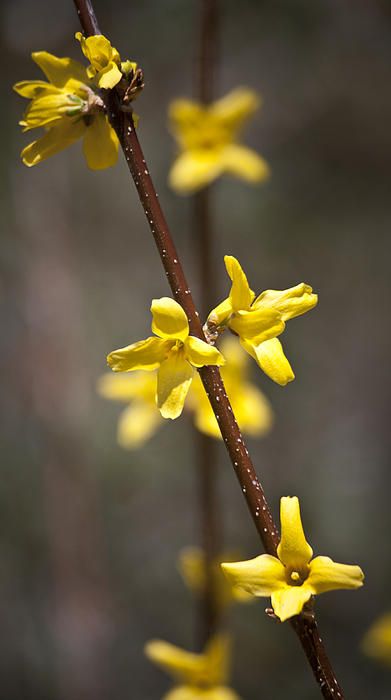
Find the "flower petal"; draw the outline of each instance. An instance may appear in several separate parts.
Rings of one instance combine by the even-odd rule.
[[[119,83],[122,78],[122,74],[117,65],[112,60],[109,64],[100,70],[97,79],[98,84],[100,88],[107,89],[111,89]]]
[[[97,382],[97,392],[106,399],[119,401],[127,403],[135,398],[141,398],[149,403],[156,408],[156,377],[152,374],[141,371],[130,374],[115,374],[112,372],[108,372],[100,377]]]
[[[107,361],[112,370],[116,372],[132,371],[140,369],[150,371],[158,368],[161,363],[165,361],[172,346],[172,342],[163,340],[155,337],[148,338],[111,352],[107,357]]]
[[[251,117],[260,106],[261,102],[260,96],[254,91],[245,87],[240,87],[233,90],[217,101],[213,103],[209,111],[223,124],[237,131],[243,125],[244,121]]]
[[[290,319],[303,314],[310,310],[317,305],[318,300],[318,296],[312,292],[312,287],[304,283],[300,283],[294,287],[284,290],[267,290],[261,293],[254,302],[254,307],[265,306],[271,307],[277,309],[282,315],[284,322]]]
[[[283,332],[285,325],[278,311],[270,308],[260,308],[253,311],[237,311],[233,317],[229,320],[229,326],[241,339],[251,341],[252,345],[257,345],[275,337]]]
[[[194,336],[189,336],[185,341],[185,351],[187,359],[193,366],[198,368],[207,365],[213,365],[222,366],[225,362],[224,358],[217,348]]]
[[[270,596],[273,592],[282,588],[286,587],[285,573],[285,569],[282,563],[276,557],[266,554],[264,554],[250,560],[232,563],[221,563],[223,571],[233,586],[241,588],[255,596],[264,597]]]
[[[386,613],[376,620],[365,635],[362,645],[363,650],[367,655],[380,660],[391,666],[391,613]]]
[[[163,417],[174,419],[181,415],[186,397],[193,377],[194,370],[185,358],[183,350],[173,347],[167,358],[161,365],[158,371],[157,394],[157,404]]]
[[[118,441],[119,445],[125,449],[136,449],[140,447],[153,435],[163,422],[163,420],[156,406],[154,406],[141,400],[136,400],[123,411],[119,419],[117,433]]]
[[[223,155],[224,169],[231,174],[244,180],[251,183],[261,182],[269,177],[270,169],[266,161],[252,149],[236,144],[231,144],[224,147]]]
[[[178,99],[171,102],[169,109],[169,118],[172,130],[177,141],[183,150],[193,149],[199,141],[200,126],[205,121],[206,111],[199,103],[186,99]]]
[[[283,622],[295,615],[298,615],[302,610],[306,602],[308,602],[312,594],[311,590],[306,584],[301,586],[289,586],[282,590],[275,591],[271,597],[271,601],[274,612],[279,619]]]
[[[65,118],[51,128],[45,135],[31,143],[22,150],[21,155],[24,164],[30,167],[35,165],[66,148],[80,138],[81,138],[86,128],[84,122],[81,120],[75,122],[67,118]]]
[[[102,112],[94,115],[92,123],[86,129],[83,145],[83,151],[89,168],[93,170],[104,169],[115,165],[118,159],[118,150],[119,144],[117,136],[114,130],[109,123],[108,118]]]
[[[178,302],[167,296],[162,298],[153,300],[151,305],[152,321],[152,331],[161,338],[185,341],[189,333],[189,326],[187,317],[185,312]]]
[[[229,296],[233,311],[246,310],[250,308],[251,303],[255,296],[254,292],[250,288],[246,276],[238,260],[234,256],[225,255],[224,260],[227,272],[232,282],[232,285]]]
[[[45,51],[32,52],[32,58],[46,76],[50,83],[61,88],[72,78],[89,85],[89,81],[85,67],[80,63],[68,57],[60,58]]]
[[[229,384],[225,383],[228,396],[230,399],[235,416],[243,432],[251,436],[258,437],[265,435],[270,431],[273,423],[273,412],[270,403],[263,393],[255,386],[247,382],[241,384],[240,390],[232,391]]]
[[[166,694],[164,696],[162,700],[240,700],[239,696],[234,691],[227,687],[223,686],[219,686],[211,688],[202,688],[186,685],[184,686],[179,686],[173,689]]]
[[[327,591],[339,589],[355,589],[363,586],[364,575],[360,567],[356,565],[347,565],[334,562],[331,558],[323,556],[318,556],[311,561],[309,565],[309,575],[306,584],[312,588],[314,594],[319,594]]]
[[[179,681],[191,684],[195,682],[205,671],[205,659],[203,655],[189,652],[167,642],[160,640],[152,640],[145,645],[144,651],[147,657],[165,671]]]
[[[66,117],[70,117],[80,115],[84,103],[82,99],[76,95],[72,94],[68,94],[56,88],[54,92],[48,92],[32,100],[24,114],[23,121],[20,123],[25,127],[24,131],[31,129],[50,125]]]
[[[285,355],[281,344],[277,337],[264,341],[259,344],[255,341],[240,340],[243,347],[256,361],[262,370],[274,381],[280,385],[284,386],[295,378],[293,371]]]
[[[30,81],[21,81],[13,85],[13,90],[23,97],[29,99],[34,99],[45,94],[52,94],[57,92],[59,90],[55,86],[47,82],[38,80],[36,81],[28,80]]]
[[[169,174],[169,185],[179,194],[187,194],[192,193],[208,185],[222,173],[223,167],[221,156],[221,149],[203,149],[199,148],[185,151],[178,156],[174,162]]]
[[[212,310],[208,316],[208,324],[213,325],[217,327],[222,325],[227,322],[229,318],[233,312],[231,301],[228,297],[216,307]]]
[[[281,539],[277,549],[278,557],[285,566],[296,571],[306,567],[312,556],[313,550],[306,540],[303,529],[300,513],[299,499],[295,496],[293,497],[282,497],[280,503]]]
[[[86,38],[83,36],[81,32],[77,32],[75,36],[78,41],[80,41],[82,51],[85,57],[89,60],[91,64],[98,72],[105,68],[112,60],[119,65],[120,61],[118,51],[112,46],[110,41],[103,35],[93,35]]]

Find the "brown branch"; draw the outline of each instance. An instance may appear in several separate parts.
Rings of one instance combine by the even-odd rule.
[[[121,110],[120,98],[113,90],[108,96],[107,107],[110,120],[116,131],[159,253],[169,283],[174,297],[184,309],[188,318],[191,334],[205,340],[199,315],[195,307],[193,299],[169,229],[158,199],[134,126],[132,114]],[[246,500],[252,518],[267,553],[276,556],[279,535],[273,520],[272,515],[228,399],[218,368],[213,366],[207,366],[198,370],[217,420],[236,475]],[[299,638],[324,698],[341,700],[344,696],[336,678],[329,660],[314,617],[301,614],[290,621]],[[99,33],[98,24],[89,0],[74,0],[84,32],[90,36],[92,26],[95,33]]]
[[[196,430],[197,481],[198,479],[201,541],[204,554],[205,586],[201,599],[201,622],[200,635],[201,649],[205,646],[209,638],[215,634],[219,626],[222,608],[219,603],[216,576],[216,562],[221,546],[221,537],[222,519],[219,511],[216,440]],[[217,297],[215,279],[212,268],[213,262],[213,242],[214,238],[211,211],[211,187],[206,187],[192,196],[192,208],[194,227],[195,258],[197,263],[200,288],[200,307],[202,318],[206,315]],[[217,62],[218,0],[199,0],[200,24],[198,45],[199,49],[195,69],[196,97],[205,105],[213,99],[213,86]]]

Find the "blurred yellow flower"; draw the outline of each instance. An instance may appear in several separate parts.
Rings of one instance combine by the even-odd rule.
[[[230,173],[249,182],[257,182],[265,179],[269,172],[267,163],[254,151],[235,142],[244,123],[259,107],[260,99],[255,92],[247,88],[238,88],[219,100],[208,106],[186,99],[177,99],[170,104],[169,115],[171,127],[179,147],[180,152],[171,169],[169,179],[171,187],[179,193],[187,194],[204,187],[224,173]]]
[[[229,642],[227,638],[222,636],[216,636],[208,644],[202,654],[191,653],[164,641],[154,640],[146,644],[145,653],[150,660],[172,676],[176,686],[164,696],[163,700],[239,700],[239,696],[225,685],[228,676],[229,656]]]
[[[185,548],[180,552],[178,562],[179,570],[185,583],[191,592],[200,597],[205,592],[206,582],[205,555],[200,547],[190,546]],[[234,602],[243,603],[252,602],[253,596],[240,588],[235,588],[223,574],[221,568],[221,563],[223,559],[232,558],[225,556],[215,560],[213,567],[213,572],[216,594],[216,599],[222,610]]]
[[[111,373],[104,375],[99,379],[97,387],[99,394],[106,398],[123,402],[130,404],[123,411],[119,419],[117,430],[118,443],[125,449],[136,449],[142,446],[156,431],[162,425],[164,421],[156,406],[156,373],[135,372],[134,374],[126,374],[116,375]]]
[[[388,665],[391,665],[391,613],[386,613],[374,622],[364,637],[362,647],[364,653],[371,657]]]
[[[139,369],[150,371],[157,369],[157,405],[163,417],[174,419],[182,413],[184,403],[194,375],[194,369],[207,365],[224,365],[224,359],[220,352],[214,347],[196,337],[189,335],[189,324],[183,308],[171,298],[164,297],[152,301],[151,309],[152,315],[152,330],[156,335],[123,348],[111,352],[107,357],[107,361],[112,370],[116,372],[126,372]]]
[[[123,77],[130,86],[137,71],[136,63],[130,64],[134,69],[129,69],[128,61],[121,64],[118,53],[104,36],[96,36],[85,39],[78,34],[84,54],[90,59],[91,65],[86,69],[82,64],[69,58],[60,58],[45,51],[33,52],[31,57],[44,73],[48,81],[38,80],[17,82],[14,86],[14,90],[23,97],[31,100],[20,124],[26,131],[37,128],[43,128],[46,133],[23,149],[21,156],[24,164],[30,167],[37,164],[67,147],[79,139],[83,139],[83,150],[88,166],[95,170],[102,169],[115,165],[118,157],[118,138],[107,117],[100,89],[114,87]]]
[[[263,292],[256,298],[254,292],[250,289],[246,276],[237,259],[232,256],[225,256],[224,260],[227,272],[232,282],[229,296],[208,315],[208,326],[214,328],[222,328],[226,325],[239,336],[242,347],[253,357],[264,372],[274,381],[283,386],[294,379],[294,373],[285,355],[281,344],[277,337],[284,331],[286,321],[307,312],[317,304],[318,298],[309,285],[302,283],[285,290],[267,290]]]
[[[262,555],[250,560],[233,563],[222,563],[222,569],[232,584],[240,587],[255,596],[264,597],[271,596],[271,602],[275,615],[282,621],[299,614],[312,596],[335,589],[357,589],[363,585],[364,574],[359,566],[340,564],[325,556],[312,557],[313,552],[304,535],[300,514],[298,497],[281,497],[281,540],[277,550],[278,558],[267,554]]]
[[[227,394],[230,400],[234,414],[243,433],[253,436],[261,436],[269,432],[273,421],[273,413],[269,402],[261,391],[248,380],[248,361],[246,356],[241,350],[239,343],[235,337],[231,336],[223,339],[221,346],[221,351],[226,361],[221,371]],[[188,407],[194,411],[194,418],[196,426],[200,431],[213,437],[221,439],[220,429],[199,376],[194,381],[190,390]]]

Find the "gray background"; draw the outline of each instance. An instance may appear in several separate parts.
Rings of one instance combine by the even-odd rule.
[[[128,454],[115,445],[115,429],[120,407],[95,395],[95,380],[105,369],[105,353],[148,334],[150,298],[168,294],[165,278],[124,163],[100,174],[87,171],[79,144],[30,171],[22,165],[18,153],[28,141],[16,124],[26,104],[9,89],[14,81],[41,76],[28,56],[33,49],[81,58],[72,34],[79,29],[72,1],[16,0],[1,4],[1,197],[2,225],[0,293],[2,389],[1,393],[0,566],[0,697],[8,700],[31,699],[98,700],[109,697],[147,700],[161,697],[169,682],[143,658],[142,646],[155,635],[191,649],[194,641],[194,608],[175,568],[178,549],[197,540],[193,436],[187,419],[168,424],[140,451]],[[272,167],[270,182],[255,188],[227,178],[215,186],[216,268],[222,299],[228,287],[222,260],[224,252],[238,255],[255,289],[288,287],[304,279],[321,295],[318,309],[288,325],[283,342],[296,372],[296,381],[283,390],[254,369],[254,379],[272,401],[277,419],[272,434],[262,441],[249,441],[254,460],[276,514],[280,495],[297,494],[301,499],[305,529],[316,553],[363,566],[368,580],[360,592],[334,592],[317,599],[321,630],[348,698],[389,698],[390,672],[361,655],[360,640],[373,619],[388,608],[390,587],[389,356],[389,221],[391,9],[386,0],[264,0],[226,0],[223,5],[219,95],[242,83],[262,92],[265,104],[246,132],[243,140],[264,155]],[[198,296],[189,201],[169,191],[165,178],[176,149],[165,125],[169,99],[191,93],[196,40],[197,1],[157,0],[140,3],[100,1],[96,6],[102,28],[122,54],[138,61],[145,70],[146,88],[137,105],[140,138],[194,292]],[[244,700],[318,697],[318,692],[290,627],[278,625],[263,615],[264,601],[233,610],[231,622],[236,641],[232,682]],[[222,445],[218,465],[226,547],[239,547],[246,558],[260,553],[259,543]]]

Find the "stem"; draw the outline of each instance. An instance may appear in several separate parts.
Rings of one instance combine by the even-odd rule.
[[[173,296],[186,312],[191,334],[205,341],[201,322],[170,232],[156,193],[135,129],[131,113],[122,111],[118,97],[113,90],[107,102],[108,113],[119,139],[160,256]],[[220,427],[221,433],[237,477],[245,497],[250,514],[267,553],[275,556],[279,540],[279,535],[273,520],[271,512],[234,415],[221,378],[218,368],[214,366],[204,366],[199,371],[203,384]],[[301,614],[292,619],[291,624],[298,636],[324,698],[331,700],[344,698],[343,691],[339,685],[329,660],[314,617]],[[92,27],[98,32],[98,25],[89,0],[74,0],[85,33],[90,36]],[[90,16],[83,24],[86,11]]]
[[[218,629],[220,618],[220,610],[215,572],[216,561],[221,545],[221,538],[219,525],[221,513],[218,512],[217,453],[215,439],[196,430],[197,470],[198,474],[201,541],[204,555],[205,577],[205,587],[201,601],[201,619],[202,625],[200,635],[201,649],[205,646],[208,640]],[[213,228],[211,216],[211,187],[206,187],[192,196],[194,228],[200,293],[201,313],[204,317],[212,307],[217,296],[214,282],[216,278],[212,271],[213,249]],[[196,66],[196,95],[202,104],[208,104],[213,98],[213,83],[217,60],[216,46],[218,13],[217,0],[200,0],[200,15],[199,54]]]

